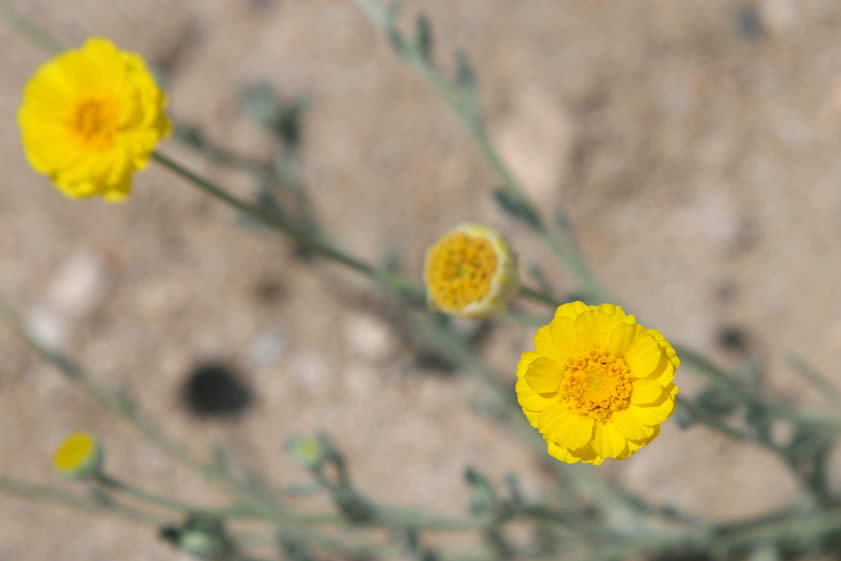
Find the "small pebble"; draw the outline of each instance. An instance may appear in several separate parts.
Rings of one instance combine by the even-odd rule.
[[[779,33],[791,27],[797,22],[798,12],[795,2],[797,0],[761,0],[759,7],[759,12],[762,23],[765,27],[771,31]]]
[[[44,300],[47,306],[57,313],[75,319],[81,319],[93,313],[103,301],[108,289],[107,267],[103,257],[89,250],[82,250],[72,255],[60,264],[45,292]]]
[[[249,350],[249,356],[252,361],[258,368],[272,365],[279,359],[287,347],[287,342],[278,329],[268,329],[259,333],[252,344]]]
[[[302,353],[292,357],[287,366],[291,381],[292,379],[305,389],[314,392],[325,389],[329,381],[329,366],[327,360],[323,355],[314,353]]]
[[[364,313],[355,313],[347,318],[344,323],[344,335],[350,351],[363,358],[373,361],[379,361],[387,358],[394,348],[394,339],[387,325],[380,319],[372,315]]]

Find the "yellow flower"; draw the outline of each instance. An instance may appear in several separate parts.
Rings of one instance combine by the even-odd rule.
[[[64,52],[42,65],[28,81],[18,113],[18,122],[22,132],[22,143],[29,163],[36,171],[46,174],[63,193],[73,199],[99,195],[110,201],[122,200],[130,193],[132,173],[144,167],[159,140],[171,132],[171,123],[164,113],[166,97],[156,84],[141,57],[134,53],[118,50],[108,39],[92,38],[87,40],[82,48]]]
[[[599,464],[606,458],[625,459],[658,436],[659,426],[673,413],[677,388],[673,382],[674,374],[680,363],[673,348],[657,330],[644,328],[616,305],[587,306],[580,301],[558,306],[554,320],[537,330],[534,341],[537,352],[524,352],[518,365],[516,390],[518,401],[530,423],[539,430],[547,442],[549,455],[568,463],[584,462]]]
[[[68,436],[57,448],[53,456],[53,467],[61,474],[66,477],[76,479],[83,479],[95,474],[100,470],[103,462],[103,455],[101,447],[98,441],[93,435],[86,433],[75,433]]]
[[[463,224],[448,233],[427,250],[424,269],[429,305],[451,315],[472,318],[486,317],[503,310],[510,300],[518,293],[519,279],[516,256],[502,237],[490,228],[473,224]]]

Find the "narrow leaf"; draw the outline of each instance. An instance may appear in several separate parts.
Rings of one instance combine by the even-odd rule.
[[[461,50],[457,50],[455,55],[456,69],[456,85],[462,90],[470,94],[475,100],[478,90],[478,80],[466,53]]]
[[[431,26],[429,20],[426,15],[422,13],[418,15],[416,22],[416,28],[415,43],[418,50],[423,59],[432,64],[432,54],[433,38]]]
[[[526,223],[532,227],[539,227],[539,219],[527,203],[504,188],[501,188],[494,191],[494,197],[497,203],[503,211],[511,215],[515,218]]]

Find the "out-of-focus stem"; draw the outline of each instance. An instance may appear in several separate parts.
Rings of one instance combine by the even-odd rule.
[[[384,269],[374,267],[334,245],[324,238],[303,230],[294,226],[279,216],[261,207],[241,199],[213,182],[189,170],[177,162],[157,152],[153,154],[154,160],[166,168],[185,179],[191,184],[218,200],[258,221],[264,225],[285,235],[318,254],[344,265],[375,280],[386,283],[403,291],[413,299],[422,299],[423,289],[414,283],[406,281],[399,276]]]

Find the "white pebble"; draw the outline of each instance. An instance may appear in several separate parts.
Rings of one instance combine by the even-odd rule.
[[[393,335],[382,321],[371,315],[357,312],[346,319],[344,325],[344,335],[351,352],[363,358],[373,361],[383,360],[392,352],[394,345]]]

